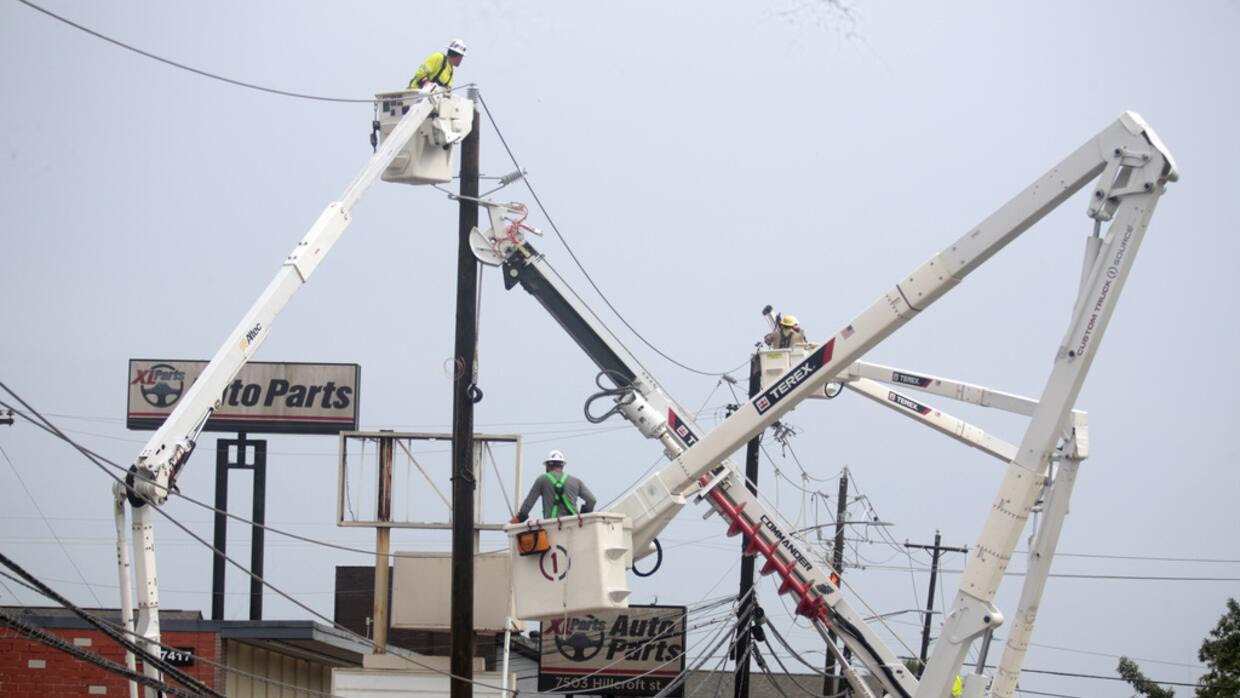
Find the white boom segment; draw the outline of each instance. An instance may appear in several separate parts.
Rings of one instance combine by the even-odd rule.
[[[967,403],[1006,411],[1031,417],[1037,404],[1036,400],[978,385],[907,370],[859,361],[839,376],[843,380],[864,379],[896,385]]]
[[[211,415],[222,392],[267,337],[274,320],[291,298],[308,280],[350,224],[352,208],[368,189],[389,167],[440,103],[446,100],[469,101],[446,93],[433,93],[413,102],[408,111],[338,200],[331,202],[288,256],[276,275],[217,351],[201,375],[180,400],[172,413],[148,441],[136,460],[137,475],[134,485],[143,498],[159,505],[167,498],[170,481],[193,447],[195,439]],[[469,129],[468,124],[457,140],[467,135]]]
[[[1053,369],[1019,449],[1008,470],[977,543],[969,557],[957,596],[921,679],[927,696],[944,695],[957,673],[971,642],[1003,621],[992,602],[1033,505],[1047,476],[1049,464],[1063,436],[1067,421],[1136,256],[1140,244],[1166,183],[1179,178],[1174,162],[1155,134],[1134,114],[1125,114],[1118,122],[1080,150],[1067,162],[1075,169],[1102,170],[1103,177],[1091,203],[1090,214],[1097,219],[1111,221],[1079,299],[1068,330],[1055,357]]]
[[[1135,114],[1128,112],[947,248],[910,273],[823,344],[653,476],[641,483],[614,508],[632,519],[632,528],[655,536],[695,489],[730,525],[730,534],[745,534],[750,553],[764,555],[763,574],[780,573],[780,593],[795,593],[798,612],[820,623],[829,623],[892,696],[938,698],[947,695],[971,641],[1002,623],[1002,614],[990,604],[1063,434],[1071,424],[1072,407],[1117,300],[1155,206],[1167,183],[1179,178],[1173,160],[1155,133]],[[1087,261],[1085,279],[1068,332],[1057,353],[1051,378],[1032,412],[1029,429],[1011,460],[991,513],[970,558],[956,601],[919,683],[844,602],[828,570],[813,563],[798,541],[784,531],[742,484],[734,468],[721,465],[732,452],[843,373],[866,352],[951,289],[1002,248],[1097,176],[1098,182],[1087,213],[1096,221],[1113,221]],[[564,576],[555,579],[544,573],[549,584],[515,589],[520,607],[522,595],[563,596]],[[537,557],[521,557],[514,542],[514,579],[520,580],[519,567],[540,564]],[[545,531],[551,547],[556,545],[556,527],[533,525]],[[494,236],[488,241],[502,257],[506,242]],[[509,229],[508,248],[521,246]],[[590,608],[565,608],[564,613],[588,612]],[[1028,404],[1004,399],[1019,411]],[[514,540],[522,527],[509,528]],[[524,579],[538,579],[537,569]]]
[[[396,121],[370,159],[338,200],[330,203],[285,260],[270,283],[219,348],[194,384],[185,392],[172,413],[148,441],[131,468],[130,489],[119,483],[114,487],[119,548],[123,548],[124,504],[126,498],[135,509],[133,525],[135,553],[132,568],[137,581],[139,606],[136,630],[155,654],[160,634],[154,534],[148,504],[159,506],[166,501],[177,474],[194,448],[195,440],[216,408],[222,392],[267,337],[275,318],[312,275],[350,224],[352,208],[379,177],[414,183],[439,181],[451,156],[444,149],[464,138],[472,128],[472,100],[428,89],[421,92],[388,93],[380,96],[385,112],[385,127]],[[128,590],[128,559],[118,556],[124,600]],[[427,177],[417,177],[419,166],[431,168]],[[147,664],[145,674],[158,677],[158,669]]]

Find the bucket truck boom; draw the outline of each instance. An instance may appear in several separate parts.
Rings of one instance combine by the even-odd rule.
[[[664,439],[673,422],[691,426],[685,412],[650,410],[654,418],[646,427],[640,421],[642,402],[634,398],[625,416],[663,443],[673,462],[638,485],[611,512],[581,515],[574,519],[509,525],[518,616],[534,619],[623,607],[629,596],[623,572],[693,494],[709,503],[729,525],[729,535],[745,535],[749,553],[764,556],[763,574],[779,573],[779,591],[797,598],[796,610],[820,626],[830,625],[893,697],[939,698],[946,695],[971,642],[1002,622],[1003,616],[991,603],[1037,495],[1046,479],[1048,464],[1072,423],[1072,407],[1107,325],[1155,207],[1167,184],[1179,178],[1169,150],[1137,114],[1127,112],[951,245],[908,274],[832,336],[705,435],[690,427],[690,440]],[[830,382],[844,379],[847,370],[865,353],[950,290],[985,261],[1077,191],[1097,178],[1086,214],[1095,221],[1095,236],[1088,241],[1085,275],[1069,328],[1055,357],[1051,379],[1033,411],[1029,429],[1016,451],[992,445],[989,452],[1013,457],[977,546],[972,551],[958,596],[920,683],[845,602],[830,569],[815,561],[743,485],[743,478],[726,458],[738,448]],[[492,230],[476,234],[475,248],[482,261],[504,265],[508,276],[517,280],[541,259],[506,216],[521,207],[484,202],[491,212]],[[635,375],[630,381],[638,393],[647,377]],[[1096,233],[1103,222],[1111,222],[1104,236]],[[546,306],[549,302],[526,285]]]
[[[312,275],[352,221],[352,209],[377,179],[416,184],[450,180],[450,146],[464,138],[472,127],[473,100],[428,88],[421,91],[405,91],[375,95],[382,112],[376,126],[381,128],[384,140],[340,198],[330,203],[290,253],[270,283],[225,340],[201,374],[139,454],[124,484],[114,486],[118,532],[123,535],[126,499],[133,508],[134,553],[133,567],[138,586],[139,610],[136,632],[149,640],[148,649],[155,651],[160,636],[153,533],[149,505],[163,505],[175,485],[176,476],[194,449],[197,438],[216,409],[224,390],[267,337],[275,318]],[[127,624],[132,615],[124,540],[118,541],[122,582],[122,612]],[[157,669],[147,666],[147,675],[158,675]]]

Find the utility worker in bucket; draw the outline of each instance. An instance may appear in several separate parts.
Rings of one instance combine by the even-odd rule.
[[[576,477],[564,473],[565,458],[561,451],[552,449],[544,461],[546,472],[534,484],[511,523],[520,523],[526,520],[536,499],[542,497],[543,519],[549,519],[592,512],[596,503],[596,498],[584,483]],[[582,500],[580,508],[576,507],[578,498]]]
[[[451,88],[455,68],[461,63],[467,50],[465,43],[460,39],[454,39],[449,45],[445,52],[432,53],[418,69],[408,85],[408,89],[420,89],[427,84],[435,84],[445,88]]]
[[[806,337],[794,315],[784,314],[780,319],[777,328],[765,335],[764,340],[766,344],[775,349],[789,348],[795,345],[808,343]]]

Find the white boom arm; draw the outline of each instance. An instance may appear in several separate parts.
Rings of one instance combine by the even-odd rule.
[[[435,93],[415,102],[338,200],[330,203],[289,255],[273,279],[217,351],[207,366],[160,428],[152,435],[135,462],[136,474],[134,486],[141,498],[158,505],[166,501],[171,483],[193,447],[198,435],[215,409],[222,392],[267,337],[273,322],[291,298],[307,281],[350,224],[352,208],[373,183],[380,177],[432,112],[444,93]],[[131,502],[138,503],[131,495]]]
[[[1136,114],[1128,113],[1048,172],[964,236],[909,274],[771,387],[748,402],[666,468],[648,479],[669,494],[683,492],[712,470],[724,458],[834,378],[842,370],[952,288],[975,269],[1096,176],[1104,173],[1089,215],[1104,220],[1122,214],[1111,226],[1106,239],[1121,238],[1122,248],[1116,251],[1115,263],[1104,270],[1095,269],[1096,285],[1108,289],[1098,297],[1098,309],[1080,308],[1062,354],[1075,367],[1085,366],[1092,360],[1100,323],[1105,323],[1114,305],[1120,271],[1126,271],[1149,217],[1166,181],[1177,179],[1175,169],[1160,141]],[[1058,434],[1059,421],[1042,429]]]
[[[435,119],[437,147],[457,142],[470,132],[472,121],[452,120],[468,100],[429,88],[420,94],[394,93],[385,96],[385,109],[402,108],[410,101],[408,109],[339,199],[330,203],[281,265],[279,271],[228,337],[159,429],[155,431],[133,464],[127,487],[119,483],[113,489],[119,549],[124,549],[125,499],[135,508],[132,527],[135,544],[133,571],[137,581],[139,606],[135,631],[144,638],[148,651],[157,652],[160,633],[154,535],[149,504],[160,505],[166,501],[177,474],[193,450],[197,438],[217,406],[222,392],[267,337],[275,318],[312,275],[351,222],[351,209],[371,186],[403,152],[426,122],[445,108],[445,117]],[[128,560],[122,555],[119,559],[123,606],[128,608]],[[151,676],[159,676],[158,668],[148,665],[144,671]],[[396,163],[408,170],[408,156]]]
[[[1048,464],[1133,261],[1138,246],[1166,183],[1179,177],[1170,155],[1153,131],[1136,115],[1128,112],[956,242],[912,272],[772,386],[746,404],[665,469],[644,482],[630,498],[644,499],[647,516],[658,518],[662,502],[642,494],[661,491],[670,499],[710,473],[718,461],[827,384],[860,356],[955,286],[959,281],[1090,180],[1102,175],[1087,213],[1098,221],[1112,220],[1096,257],[1068,333],[1055,360],[1055,369],[1011,465],[978,544],[971,555],[959,594],[915,695],[945,696],[971,641],[1003,620],[991,602],[1043,480]],[[826,580],[803,573],[798,581],[811,593],[804,603],[832,606],[838,590]],[[776,565],[805,568],[795,540],[776,540]],[[751,527],[762,536],[764,522],[746,510],[731,518],[733,526]],[[913,693],[905,686],[886,685],[896,696]],[[849,628],[835,627],[847,639]]]
[[[524,214],[520,205],[482,202],[491,215],[491,230],[474,232],[475,255],[486,264],[504,265],[509,285],[520,284],[539,300],[592,359],[613,378],[631,388],[615,396],[615,410],[635,425],[644,436],[660,441],[669,458],[675,458],[695,446],[702,433],[692,418],[623,347],[559,279],[544,258],[516,232],[507,216],[519,218]],[[895,655],[891,654],[840,593],[834,595],[832,612],[837,624],[853,628],[847,640],[853,651],[865,657],[873,672],[883,672],[888,683],[913,687],[913,677]],[[648,516],[644,496],[656,496],[657,491],[643,493],[643,487],[621,500],[613,510],[633,520],[631,557],[636,560],[653,551],[652,541],[682,507],[698,486],[692,483],[674,496],[664,499],[658,516]],[[763,514],[764,505],[743,486],[744,477],[729,458],[723,458],[710,497],[721,497],[725,490],[733,497],[729,505],[761,518],[769,537],[791,542],[776,517]],[[804,585],[796,585],[793,571],[785,565],[780,570],[782,577],[795,583],[781,587],[781,593],[798,592],[798,611],[805,615],[825,614],[823,607],[803,604],[809,596]],[[798,549],[798,564],[815,571],[815,562]],[[848,679],[860,696],[866,687],[852,673]],[[765,575],[777,570],[769,562],[762,568]],[[772,545],[764,545],[763,550],[770,559]],[[760,548],[750,547],[749,554],[755,554]]]
[[[1002,622],[1002,615],[990,603],[1037,495],[1046,479],[1046,469],[1062,436],[1070,430],[1072,408],[1156,204],[1167,182],[1179,178],[1172,158],[1155,133],[1136,115],[1129,111],[957,241],[906,276],[826,342],[815,348],[790,370],[622,499],[614,510],[631,519],[635,555],[643,551],[641,543],[655,537],[695,490],[730,524],[730,535],[745,534],[750,554],[764,555],[763,574],[780,573],[780,592],[798,596],[797,611],[819,623],[829,623],[892,696],[935,698],[946,695],[971,641]],[[1087,213],[1098,222],[1112,221],[1104,238],[1090,240],[1082,291],[1045,392],[1033,408],[1029,431],[1010,459],[1007,475],[977,546],[973,549],[959,594],[920,684],[849,608],[827,570],[813,562],[796,539],[787,534],[749,491],[726,457],[800,403],[846,372],[862,355],[959,283],[962,279],[1095,177],[1099,179]],[[490,247],[498,262],[509,258],[523,246],[510,227],[504,240],[497,225],[481,247]],[[1007,408],[1023,413],[1030,405],[1014,396],[992,395]],[[988,451],[1006,457],[1014,452],[1009,444],[992,444]]]

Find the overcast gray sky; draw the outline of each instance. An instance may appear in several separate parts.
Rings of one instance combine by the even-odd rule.
[[[767,303],[798,315],[811,337],[833,333],[899,278],[960,235],[1127,109],[1142,113],[1176,156],[1183,176],[1164,196],[1078,406],[1091,414],[1092,452],[1081,473],[1053,572],[1093,576],[1050,580],[1026,668],[1113,676],[1118,654],[1138,657],[1151,678],[1191,683],[1199,674],[1195,651],[1240,585],[1235,427],[1239,410],[1228,386],[1237,336],[1234,263],[1240,248],[1229,205],[1236,187],[1240,5],[1233,2],[856,3],[855,26],[808,0],[737,3],[74,2],[46,0],[47,8],[156,54],[229,77],[297,92],[359,98],[403,86],[424,56],[459,35],[471,46],[457,82],[476,82],[555,222],[609,299],[656,347],[690,365],[717,372],[742,364],[765,328],[758,312]],[[325,204],[340,194],[369,155],[370,106],[293,100],[214,81],[123,51],[12,1],[0,3],[2,230],[0,236],[0,378],[85,444],[120,462],[131,462],[148,434],[123,429],[126,360],[131,357],[209,358]],[[355,210],[355,222],[330,259],[281,317],[258,359],[361,363],[365,427],[448,429],[457,207],[436,190],[378,184]],[[801,405],[786,421],[801,429],[792,446],[811,479],[773,445],[760,479],[787,518],[812,524],[835,506],[797,488],[834,494],[842,466],[882,520],[892,540],[974,545],[1003,466],[849,394],[836,401]],[[1040,394],[1072,305],[1089,220],[1075,197],[866,358],[1033,396]],[[604,501],[622,493],[659,455],[658,448],[616,422],[593,428],[580,415],[595,369],[525,293],[507,293],[489,268],[482,292],[480,429],[526,433],[528,462],[555,446]],[[82,604],[96,605],[65,551],[104,605],[117,606],[107,478],[65,446],[21,423],[0,429],[2,550]],[[368,546],[371,534],[335,529],[335,438],[272,437],[268,521],[313,537]],[[689,603],[735,590],[734,539],[690,509],[664,534],[668,560],[650,580],[632,579],[635,602]],[[927,558],[870,537],[850,548],[846,579],[880,613],[925,604]],[[270,580],[330,615],[333,565],[369,563],[366,557],[268,538]],[[162,606],[209,610],[210,554],[164,523],[159,527]],[[731,396],[714,379],[683,372],[621,331],[620,335],[675,396],[713,427]],[[1025,689],[1105,698],[1129,695],[1120,682],[1026,673]],[[212,499],[211,437],[179,481],[186,494]],[[821,649],[809,628],[795,628],[766,582],[762,602],[804,650]],[[514,169],[484,120],[482,170],[495,176]],[[1022,422],[943,404],[1015,442]],[[557,239],[540,246],[578,289],[588,286]],[[209,538],[208,513],[176,499],[165,508]],[[445,550],[447,538],[396,534],[397,547]],[[228,616],[244,618],[246,584],[232,573]],[[890,629],[916,649],[918,617],[896,616]],[[944,600],[950,601],[964,560],[947,556]],[[269,593],[267,618],[306,615]],[[1010,578],[997,602],[1011,614],[1022,578]],[[248,560],[248,534],[234,526],[232,551]],[[1223,578],[1231,581],[1158,581],[1097,576]],[[236,477],[231,501],[248,502],[247,477]],[[534,203],[517,185],[501,196]],[[486,517],[508,518],[496,499]],[[34,502],[65,545],[57,546]],[[17,589],[18,603],[42,602]]]

